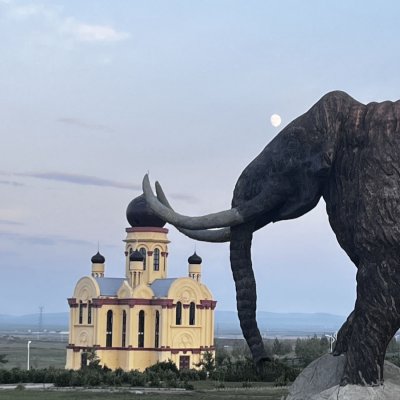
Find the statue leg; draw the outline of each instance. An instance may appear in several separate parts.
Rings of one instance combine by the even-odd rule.
[[[360,266],[357,275],[357,299],[353,317],[351,337],[348,343],[347,360],[341,384],[377,385],[381,383],[383,378],[383,366],[387,345],[400,326],[400,293],[399,278],[395,268],[383,262]]]
[[[355,310],[349,316],[346,321],[340,329],[338,333],[337,340],[335,346],[332,353],[333,356],[338,356],[342,354],[347,352],[348,346],[352,335],[354,322],[355,318]]]

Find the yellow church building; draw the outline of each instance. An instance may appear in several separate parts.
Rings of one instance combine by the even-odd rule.
[[[168,229],[164,228],[165,222],[155,216],[142,195],[131,201],[127,209],[127,218],[131,227],[126,229],[125,248],[125,277],[106,277],[105,258],[98,252],[92,259],[91,276],[85,276],[77,282],[72,299],[68,299],[70,310],[70,329],[66,369],[78,369],[87,364],[87,350],[90,346],[95,348],[102,364],[112,369],[121,368],[125,370],[137,369],[141,371],[159,361],[173,360],[180,369],[195,368],[205,351],[216,352],[213,345],[214,337],[214,311],[216,303],[207,287],[201,282],[202,268],[202,260],[195,252],[188,260],[188,277],[168,278]]]

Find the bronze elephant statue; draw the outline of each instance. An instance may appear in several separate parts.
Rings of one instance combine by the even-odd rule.
[[[189,217],[178,214],[170,206],[159,184],[156,184],[157,198],[152,191],[146,174],[143,183],[143,189],[148,203],[157,215],[190,237],[200,240],[218,242],[230,241],[230,260],[237,293],[237,308],[242,330],[255,362],[259,363],[267,359],[256,320],[256,287],[251,258],[251,246],[253,233],[271,222],[297,218],[313,209],[323,196],[330,223],[340,245],[357,267],[357,298],[354,310],[340,330],[333,355],[346,354],[347,358],[342,384],[376,385],[382,381],[384,357],[388,343],[400,327],[400,101],[362,104],[343,92],[335,91],[325,95],[308,111],[285,127],[243,171],[234,189],[232,209],[199,217]]]

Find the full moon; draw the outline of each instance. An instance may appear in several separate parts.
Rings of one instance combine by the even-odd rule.
[[[273,116],[272,114],[270,121],[271,119],[271,123],[274,127],[278,127],[281,123],[281,117],[279,115],[275,114]]]

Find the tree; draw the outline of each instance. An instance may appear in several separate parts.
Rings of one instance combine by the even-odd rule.
[[[399,350],[396,338],[394,336],[389,343],[386,351],[389,353],[395,353],[399,351]]]
[[[195,363],[196,367],[202,367],[202,369],[208,373],[209,373],[215,370],[215,362],[214,355],[211,351],[207,351],[202,354],[202,358],[200,362],[196,364]]]
[[[4,364],[8,363],[8,359],[7,361],[6,357],[8,355],[4,354],[0,354],[0,364]]]
[[[235,340],[232,351],[231,355],[237,359],[247,357],[251,357],[251,353],[249,348],[247,344],[244,340]]]
[[[283,355],[282,352],[282,344],[276,337],[273,344],[272,350],[275,355]]]
[[[297,339],[295,349],[296,356],[301,359],[306,366],[311,362],[316,359],[327,353],[329,347],[329,343],[326,338],[318,339],[315,334],[312,338],[304,339]]]
[[[89,367],[94,369],[98,369],[101,368],[100,361],[100,360],[97,354],[97,351],[95,347],[88,347],[86,351],[88,355]]]
[[[225,359],[226,360],[229,356],[229,355],[227,351],[224,347],[217,347],[216,350],[216,362],[218,366],[223,365]]]

